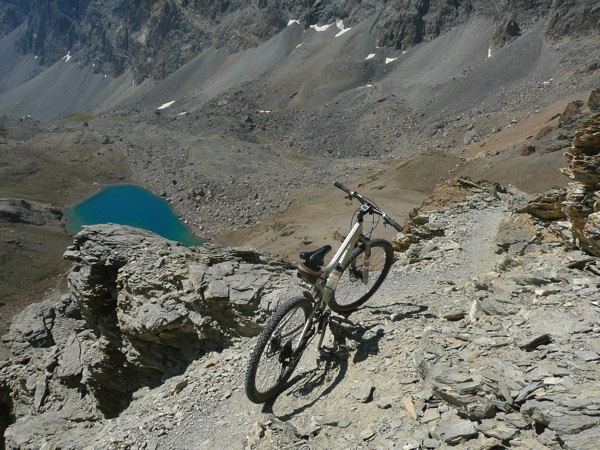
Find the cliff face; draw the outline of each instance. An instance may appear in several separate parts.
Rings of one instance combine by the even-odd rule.
[[[0,37],[22,25],[17,45],[21,52],[35,54],[47,65],[55,62],[70,52],[85,62],[90,63],[100,72],[118,75],[128,68],[133,71],[138,81],[148,77],[162,79],[209,46],[224,47],[233,52],[259,45],[285,27],[290,19],[298,20],[303,26],[331,23],[340,18],[347,25],[352,25],[370,16],[377,15],[374,31],[379,44],[400,49],[433,39],[475,15],[494,18],[500,30],[511,19],[523,27],[539,19],[548,19],[546,34],[553,38],[599,31],[600,10],[595,1],[506,0],[492,4],[479,0],[400,0],[361,2],[355,0],[294,2],[286,0],[225,1],[171,0],[113,0],[102,2],[36,0],[32,1],[8,0],[0,8]]]

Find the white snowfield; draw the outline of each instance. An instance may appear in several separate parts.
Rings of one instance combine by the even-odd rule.
[[[374,58],[376,55],[375,53],[371,53],[364,59],[367,60]]]
[[[329,25],[324,25],[320,26],[316,25],[311,25],[310,28],[311,28],[318,32],[322,32],[327,30],[332,24],[327,24]]]
[[[338,37],[342,35],[351,30],[351,27],[347,28],[344,28],[344,25],[342,20],[337,20],[336,23],[337,28],[340,30],[334,37]]]
[[[333,37],[338,37],[342,35],[351,30],[351,27],[345,28],[342,20],[336,20],[335,25],[340,31]],[[335,24],[333,23],[329,24],[321,25],[310,25],[309,28],[311,28],[318,32],[322,32],[327,30]],[[295,23],[300,24],[299,20],[294,19],[290,19],[288,22],[287,27]]]
[[[156,109],[160,110],[165,109],[169,107],[176,102],[174,100],[163,104]]]
[[[386,57],[385,64],[388,64],[396,60],[398,58],[396,57],[392,58],[387,58]]]
[[[73,57],[70,55],[70,51],[68,51],[68,53],[62,58],[60,59],[63,60],[65,61],[63,62],[67,62]]]

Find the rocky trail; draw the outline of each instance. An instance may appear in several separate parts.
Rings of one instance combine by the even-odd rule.
[[[156,262],[149,270],[139,252],[119,272],[118,316],[127,309],[134,325],[121,321],[120,328],[129,338],[120,337],[122,373],[109,365],[110,351],[100,358],[106,367],[101,367],[85,334],[100,334],[100,341],[113,339],[100,325],[79,331],[80,351],[75,359],[66,356],[73,339],[61,335],[60,313],[55,306],[54,350],[47,352],[38,338],[37,349],[24,343],[33,333],[18,335],[15,324],[7,340],[21,357],[2,368],[4,383],[24,383],[19,397],[21,418],[6,430],[7,448],[81,448],[98,446],[110,448],[434,448],[457,444],[462,448],[491,448],[499,445],[520,448],[593,448],[600,437],[600,386],[597,375],[600,358],[599,269],[596,258],[567,247],[569,232],[564,222],[542,221],[521,211],[529,196],[515,189],[472,188],[463,201],[412,216],[412,233],[422,237],[398,257],[379,293],[346,321],[336,320],[331,327],[346,340],[334,358],[319,355],[312,343],[292,378],[293,384],[273,402],[257,406],[246,399],[243,386],[246,364],[255,341],[244,318],[242,298],[259,294],[262,311],[271,311],[278,298],[295,294],[293,268],[261,254],[240,250],[229,253],[208,247],[199,258],[194,251],[162,245],[163,259],[154,259],[152,247],[162,240],[145,236],[147,258]],[[152,351],[167,343],[176,360],[177,329],[163,323],[152,329],[154,336],[144,336],[164,313],[150,314],[152,300],[135,311],[124,293],[139,294],[141,286],[164,280],[178,256],[193,274],[163,298],[194,294],[194,289],[186,289],[186,281],[204,286],[201,297],[207,304],[222,298],[239,305],[232,318],[218,325],[205,319],[196,318],[205,340],[195,341],[189,334],[181,349],[205,344],[219,330],[230,335],[228,347],[209,351],[176,370],[166,361],[162,377],[141,383],[125,409],[104,419],[93,404],[108,393],[97,387],[108,381],[119,382],[148,370]],[[71,254],[97,267],[100,249],[116,245],[119,232],[131,242],[140,238],[114,229],[103,233],[100,226],[95,235],[81,238]],[[208,310],[200,311],[200,300],[185,299],[176,306],[166,302],[164,315],[184,330],[183,317],[195,317],[179,307],[196,301],[195,312],[207,318]],[[254,320],[263,321],[272,313],[257,313]],[[52,351],[55,362],[42,367]],[[235,262],[238,257],[253,260],[253,264]],[[148,278],[150,269],[163,273]]]

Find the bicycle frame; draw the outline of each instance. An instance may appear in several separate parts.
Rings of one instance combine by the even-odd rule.
[[[370,239],[381,218],[384,225],[390,225],[398,231],[402,230],[401,226],[381,209],[376,203],[336,181],[334,185],[347,194],[346,198],[350,200],[357,199],[362,205],[354,212],[348,233],[334,253],[329,263],[325,265],[325,255],[331,252],[331,246],[325,245],[317,250],[301,252],[297,275],[302,281],[303,297],[294,296],[279,306],[260,335],[251,355],[246,374],[245,388],[248,399],[255,403],[263,403],[276,396],[286,388],[286,383],[300,362],[302,355],[315,336],[319,335],[317,348],[319,355],[318,362],[328,361],[338,356],[338,350],[346,351],[344,345],[346,334],[338,328],[350,315],[371,298],[384,281],[393,264],[393,246],[387,239]],[[333,348],[323,345],[327,329],[331,330]],[[367,214],[371,216],[371,223],[363,224],[364,218]]]
[[[352,252],[360,241],[366,245],[365,254],[365,259],[363,265],[363,282],[368,283],[370,248],[370,240],[363,235],[363,223],[362,216],[360,216],[356,222],[328,265],[322,269],[322,275],[313,287],[317,292],[317,301],[306,322],[298,341],[300,345],[292,352],[295,354],[302,352],[310,339],[315,333],[308,334],[316,314],[317,322],[319,321],[323,307],[327,305],[329,297],[325,298],[325,284],[335,267],[339,265],[343,267],[345,266]],[[321,336],[319,342],[319,349],[322,343],[326,326],[321,329]],[[333,291],[328,294],[332,295]]]

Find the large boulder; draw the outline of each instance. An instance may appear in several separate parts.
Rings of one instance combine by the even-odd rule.
[[[562,204],[566,197],[566,189],[553,189],[546,192],[532,195],[525,206],[520,209],[519,212],[526,212],[540,219],[551,220],[561,219],[566,217],[564,212],[562,209]]]

